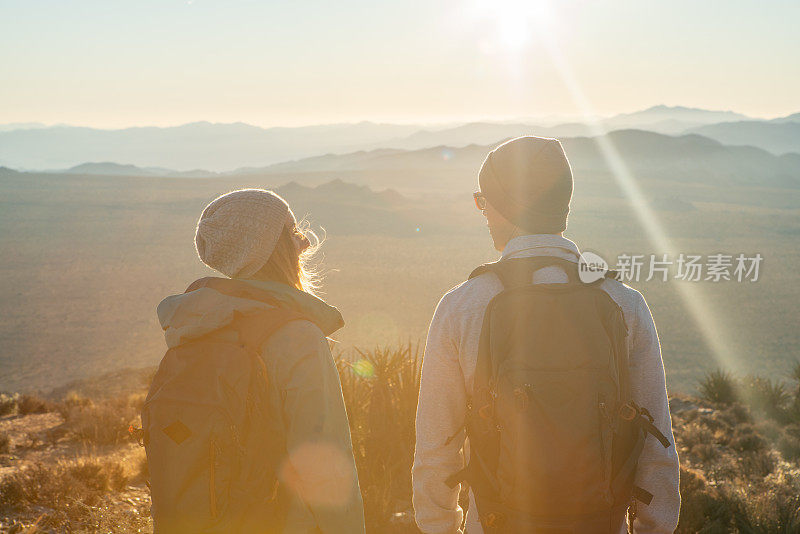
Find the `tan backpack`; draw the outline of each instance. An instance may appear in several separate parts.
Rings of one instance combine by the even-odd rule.
[[[280,421],[270,421],[268,410],[268,379],[265,366],[258,351],[269,336],[284,324],[302,317],[277,306],[266,293],[241,282],[217,278],[207,278],[195,282],[187,291],[209,286],[231,295],[258,299],[276,305],[269,310],[246,316],[239,314],[227,328],[238,332],[238,342],[220,342],[217,337],[205,336],[169,349],[163,358],[152,383],[142,411],[143,440],[149,468],[153,518],[156,533],[251,532],[256,533],[281,532],[284,513],[283,504],[278,501],[276,463],[283,445],[278,438]]]

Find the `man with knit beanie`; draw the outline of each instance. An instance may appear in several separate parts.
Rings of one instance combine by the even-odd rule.
[[[541,532],[542,525],[527,523],[520,528],[520,509],[507,510],[510,502],[519,502],[520,474],[552,471],[564,458],[540,458],[531,443],[555,446],[547,438],[558,441],[558,417],[547,421],[539,429],[545,436],[508,434],[522,418],[561,407],[547,404],[548,394],[557,395],[568,405],[602,381],[598,370],[585,385],[553,391],[550,367],[572,358],[575,351],[602,352],[602,347],[562,339],[550,323],[572,320],[560,314],[539,313],[538,318],[549,325],[524,324],[511,335],[525,336],[525,330],[538,333],[521,354],[523,372],[531,372],[538,347],[548,347],[540,372],[513,389],[512,400],[505,402],[503,384],[489,381],[485,405],[482,400],[485,375],[492,372],[484,354],[490,354],[494,365],[507,339],[484,339],[505,325],[483,320],[500,307],[499,295],[541,284],[540,292],[555,296],[551,302],[564,302],[551,288],[570,283],[607,308],[610,316],[619,312],[623,343],[627,348],[627,382],[621,374],[618,383],[629,383],[628,404],[646,408],[652,417],[650,431],[661,434],[662,441],[651,436],[644,439],[638,462],[626,483],[645,490],[637,494],[650,505],[632,504],[628,518],[635,533],[670,533],[676,529],[680,505],[678,459],[673,440],[660,346],[652,316],[641,293],[608,276],[588,287],[577,279],[580,252],[576,244],[564,237],[573,189],[572,169],[558,140],[527,136],[508,141],[489,152],[480,170],[475,202],[486,218],[495,248],[502,253],[500,261],[477,269],[469,280],[450,290],[440,301],[431,322],[425,349],[416,425],[417,439],[413,469],[413,499],[417,524],[425,534],[512,532]],[[630,501],[626,501],[622,510],[600,528],[575,526],[579,523],[545,525],[554,532],[625,532],[624,515]],[[493,462],[476,466],[469,456],[485,460],[476,452],[488,435],[497,436]],[[577,457],[568,457],[565,465],[580,465],[578,477],[604,472]],[[467,520],[459,501],[460,481],[470,484]],[[489,479],[494,481],[498,504],[480,496]],[[532,266],[511,285],[509,266]],[[570,503],[556,502],[545,514],[556,514]],[[589,491],[588,484],[574,484],[575,497]],[[548,499],[548,488],[534,488],[539,501]],[[574,315],[577,322],[590,315],[585,308]],[[630,417],[646,427],[645,418],[637,412]],[[501,465],[506,454],[520,465]],[[564,442],[564,446],[579,449],[586,444]],[[571,348],[560,351],[554,339]],[[533,508],[540,504],[530,498],[525,503]],[[532,312],[518,303],[519,314]],[[613,491],[605,495],[610,504],[615,497]],[[507,381],[516,371],[504,370]],[[586,435],[597,435],[597,425]],[[523,448],[509,452],[515,444]],[[486,428],[479,436],[476,428]]]

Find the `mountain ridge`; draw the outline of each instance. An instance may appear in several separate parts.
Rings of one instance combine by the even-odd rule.
[[[733,119],[742,119],[759,124],[771,124],[775,129],[800,123],[794,120],[798,114],[771,120],[758,120],[730,111],[659,105],[642,110],[603,118],[595,125],[572,121],[553,125],[540,125],[526,120],[517,122],[475,121],[453,125],[395,124],[368,121],[304,126],[263,128],[242,122],[224,123],[200,121],[169,127],[143,126],[109,130],[78,126],[61,125],[4,131],[0,124],[0,165],[24,170],[67,169],[88,162],[124,162],[143,168],[167,168],[197,176],[197,169],[208,169],[209,173],[224,172],[241,167],[261,167],[286,161],[333,153],[340,154],[377,148],[416,149],[440,145],[465,146],[472,144],[488,144],[504,138],[527,134],[555,137],[570,137],[590,135],[599,127],[607,131],[623,128],[638,128],[674,135],[713,124],[727,124]],[[774,151],[771,140],[765,146],[760,136],[752,136],[747,143]],[[800,141],[791,136],[788,148],[779,152],[800,151]],[[708,136],[719,138],[712,129]]]

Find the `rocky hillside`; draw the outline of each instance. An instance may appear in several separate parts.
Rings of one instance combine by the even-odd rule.
[[[42,397],[3,394],[0,398],[0,532],[152,532],[144,451],[128,436],[128,427],[135,424],[153,368],[119,372],[76,383]],[[800,525],[800,373],[790,383],[772,382],[754,377],[737,379],[718,371],[707,376],[700,386],[700,397],[672,397],[670,401],[677,447],[681,458],[681,489],[683,502],[678,533],[799,533]],[[413,453],[413,417],[418,379],[419,352],[412,347],[357,353],[354,358],[340,360],[340,371],[352,428],[369,532],[415,533],[410,505],[410,464]],[[390,411],[395,417],[375,417],[375,411]]]

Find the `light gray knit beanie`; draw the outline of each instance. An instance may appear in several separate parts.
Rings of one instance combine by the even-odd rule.
[[[273,192],[261,189],[242,189],[225,194],[213,200],[204,210],[197,224],[195,242],[198,255],[203,262],[213,269],[231,278],[248,278],[257,272],[267,263],[286,224],[295,222],[294,215],[285,200]]]

